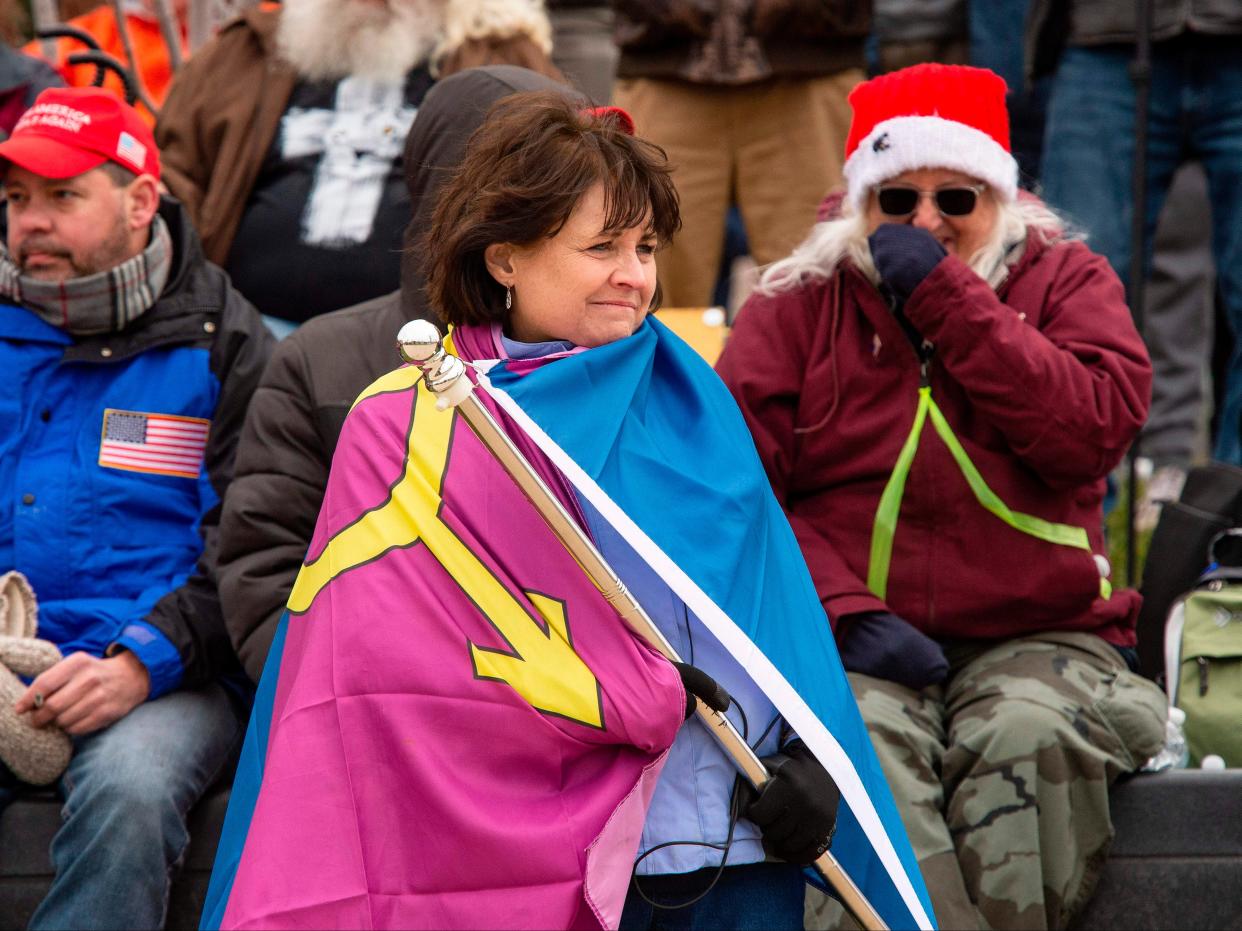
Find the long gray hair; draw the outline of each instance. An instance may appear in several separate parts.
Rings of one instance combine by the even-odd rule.
[[[876,285],[880,280],[868,246],[865,216],[855,211],[847,198],[842,201],[840,217],[816,223],[809,235],[789,256],[766,267],[761,274],[758,291],[769,295],[793,289],[805,283],[828,278],[846,258]],[[995,290],[1005,281],[1011,268],[1023,256],[1028,236],[1036,236],[1046,243],[1084,238],[1081,233],[1071,230],[1066,221],[1040,200],[1030,197],[1020,197],[1012,202],[998,202],[997,222],[988,240],[966,263]]]

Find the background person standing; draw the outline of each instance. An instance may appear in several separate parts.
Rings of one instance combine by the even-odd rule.
[[[817,203],[841,180],[842,152],[849,123],[847,94],[864,77],[865,43],[871,24],[871,4],[832,0],[612,0],[617,13],[616,38],[621,51],[614,101],[632,114],[639,133],[664,148],[672,165],[682,210],[683,230],[661,258],[660,279],[666,306],[704,306],[710,301],[719,271],[727,210],[733,202],[740,208],[753,258],[762,265],[786,255],[813,225]]]

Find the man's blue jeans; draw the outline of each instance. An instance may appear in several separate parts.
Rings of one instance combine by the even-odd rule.
[[[714,931],[719,928],[734,931],[802,931],[805,881],[801,867],[789,863],[764,862],[725,868],[713,887],[716,869],[708,868],[685,874],[648,875],[632,878],[618,931]],[[697,901],[682,908],[656,908],[644,900],[635,889],[636,882],[649,899],[665,905],[676,905],[693,900],[711,886],[711,891]]]
[[[1020,184],[1029,189],[1038,181],[1047,102],[1050,81],[1043,77],[1029,89],[1024,87],[1023,60],[1023,32],[1014,26],[1023,22],[1031,0],[986,0],[967,4],[971,64],[994,71],[1004,79],[1008,88],[1006,102],[1010,120],[1011,150],[1021,169]]]
[[[1152,234],[1175,169],[1185,160],[1201,160],[1208,180],[1214,257],[1219,286],[1233,339],[1214,451],[1217,459],[1242,465],[1242,231],[1242,37],[1187,36],[1154,44],[1148,145],[1145,262],[1149,266]],[[1130,45],[1067,49],[1057,72],[1050,101],[1042,168],[1045,200],[1087,231],[1092,249],[1104,255],[1124,282],[1128,279],[1131,250],[1132,182],[1135,147],[1135,91],[1128,70],[1134,52]]]
[[[106,729],[75,740],[75,753],[59,787],[65,800],[61,827],[53,840],[51,855],[56,874],[49,892],[32,917],[30,927],[60,929],[161,928],[165,920],[171,872],[184,853],[189,839],[185,823],[188,811],[228,765],[245,731],[232,698],[219,684],[198,690],[173,692],[142,705]],[[0,804],[13,792],[0,788]]]

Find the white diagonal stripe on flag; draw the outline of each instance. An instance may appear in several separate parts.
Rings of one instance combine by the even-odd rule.
[[[104,414],[98,463],[101,467],[196,478],[201,474],[210,425],[210,420],[175,415],[107,409]]]

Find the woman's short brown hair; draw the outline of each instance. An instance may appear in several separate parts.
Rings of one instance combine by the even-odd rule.
[[[679,206],[666,157],[661,148],[627,133],[618,115],[583,109],[580,103],[554,91],[516,93],[494,104],[483,124],[471,135],[461,167],[445,185],[422,243],[429,303],[449,325],[474,324],[505,320],[504,289],[487,271],[483,251],[496,242],[526,245],[559,232],[580,200],[596,183],[603,183],[605,195],[605,232],[616,232],[644,223],[660,245],[667,244],[680,226]]]

